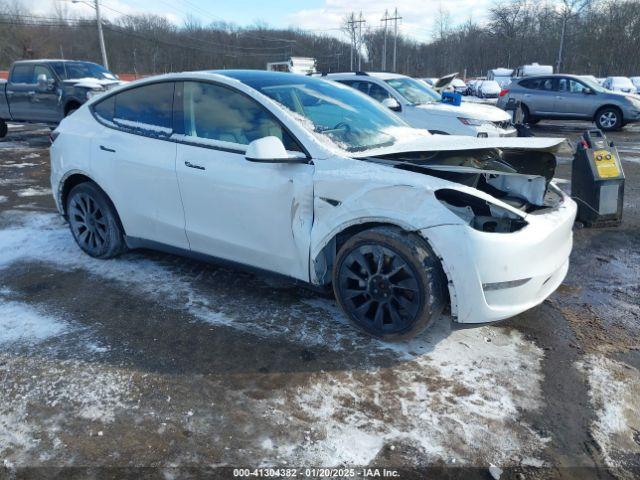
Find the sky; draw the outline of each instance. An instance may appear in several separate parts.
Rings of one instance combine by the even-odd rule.
[[[380,28],[386,8],[391,14],[396,7],[402,19],[399,23],[399,33],[425,42],[433,38],[434,22],[440,8],[449,11],[452,27],[471,19],[480,23],[485,19],[487,10],[496,0],[382,0],[285,0],[227,0],[223,1],[205,0],[100,0],[104,17],[116,18],[120,12],[125,14],[150,13],[162,15],[180,25],[187,14],[191,14],[206,24],[215,21],[231,22],[241,26],[259,23],[275,27],[295,27],[338,35],[343,18],[351,12],[362,12],[369,28]],[[92,15],[94,10],[84,3],[73,3],[69,0],[22,0],[32,11],[43,14],[52,14],[55,10],[55,5],[65,6],[71,15]],[[82,0],[92,4],[94,0]]]

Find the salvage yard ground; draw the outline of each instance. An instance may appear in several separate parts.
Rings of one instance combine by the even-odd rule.
[[[168,479],[175,468],[246,467],[370,466],[405,469],[405,478],[425,478],[425,467],[483,467],[472,472],[459,470],[461,478],[489,478],[489,464],[504,470],[501,478],[638,478],[640,470],[640,126],[609,135],[619,147],[627,177],[624,222],[618,229],[576,229],[570,274],[557,292],[537,308],[498,324],[460,328],[444,317],[429,331],[409,343],[383,343],[360,334],[347,322],[333,301],[286,280],[140,250],[109,261],[94,260],[81,253],[54,207],[49,184],[48,128],[14,127],[0,145],[0,460],[0,478],[11,478],[17,467],[157,466]],[[542,122],[534,129],[537,136],[565,136],[574,141],[590,124]],[[572,161],[568,147],[560,158],[558,177],[568,180]]]

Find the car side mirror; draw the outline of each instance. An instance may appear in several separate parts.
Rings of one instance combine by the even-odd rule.
[[[52,79],[48,79],[46,75],[44,74],[39,74],[37,77],[37,85],[40,91],[52,90],[54,86],[54,80]]]
[[[383,100],[382,99],[382,104],[388,108],[393,111],[401,111],[401,106],[398,101],[394,98],[390,97],[388,97]]]
[[[272,136],[268,136],[252,141],[249,145],[246,151],[245,156],[246,160],[253,162],[268,163],[309,163],[309,159],[303,153],[298,156],[287,152],[282,142],[278,137]]]

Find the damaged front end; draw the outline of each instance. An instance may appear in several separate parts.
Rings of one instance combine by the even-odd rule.
[[[365,158],[369,161],[439,178],[479,190],[511,207],[510,210],[483,198],[452,188],[439,189],[435,193],[436,198],[446,207],[473,228],[480,231],[503,233],[513,232],[521,229],[528,224],[524,218],[528,214],[540,213],[558,206],[563,201],[559,190],[550,183],[555,173],[556,163],[555,155],[547,151],[490,148],[485,149],[453,151],[398,153]]]

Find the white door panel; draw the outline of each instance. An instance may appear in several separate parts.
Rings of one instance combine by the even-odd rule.
[[[103,126],[103,131],[93,139],[93,156],[92,169],[96,178],[112,199],[120,216],[125,231],[128,236],[150,240],[185,249],[189,248],[185,230],[184,213],[179,192],[175,166],[177,145],[173,142],[128,133]]]
[[[276,163],[272,164],[250,162],[245,159],[244,154],[178,143],[176,168],[185,212],[187,236],[193,251],[256,267],[273,271],[304,280],[309,278],[309,250],[310,234],[313,218],[313,165]]]

